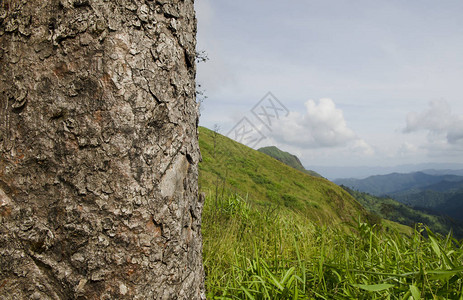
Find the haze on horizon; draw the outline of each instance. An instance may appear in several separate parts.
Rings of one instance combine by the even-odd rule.
[[[317,1],[253,1],[195,0],[198,22],[198,51],[205,50],[210,60],[198,65],[197,81],[207,96],[202,105],[200,125],[213,129],[217,125],[222,134],[237,139],[236,130],[254,130],[255,136],[242,142],[255,148],[272,145],[297,155],[305,166],[380,167],[433,163],[451,166],[463,162],[463,50],[463,2],[454,0],[442,2],[430,1],[343,1],[339,0]]]

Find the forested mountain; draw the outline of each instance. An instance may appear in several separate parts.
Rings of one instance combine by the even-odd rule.
[[[379,197],[367,193],[356,191],[344,186],[341,186],[348,192],[371,213],[377,215],[382,218],[390,220],[405,225],[412,227],[419,223],[427,224],[433,231],[446,235],[451,229],[457,238],[463,238],[463,222],[458,220],[453,216],[459,216],[461,214],[460,203],[458,198],[453,199],[452,204],[441,208],[436,208],[435,210],[416,208],[410,206],[402,203],[389,197]],[[438,213],[439,210],[445,211],[448,213]],[[447,215],[454,218],[445,217]]]
[[[321,175],[316,172],[312,170],[308,170],[303,166],[298,157],[290,153],[281,150],[274,146],[270,146],[266,147],[262,147],[257,150],[268,155],[284,163],[285,164],[294,168],[310,175],[318,177],[322,177]]]
[[[456,232],[459,230],[457,224],[463,221],[463,176],[448,174],[439,174],[435,169],[433,173],[440,175],[432,175],[422,172],[418,172],[406,174],[395,173],[387,175],[372,176],[362,180],[352,179],[344,179],[336,180],[336,183],[346,186],[353,190],[369,193],[378,196],[385,196],[396,200],[409,206],[433,215],[445,217],[445,223],[453,226]]]

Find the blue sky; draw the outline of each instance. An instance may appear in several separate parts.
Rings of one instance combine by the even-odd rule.
[[[335,0],[313,1],[255,1],[195,0],[198,20],[198,50],[206,50],[210,61],[198,65],[197,80],[208,97],[203,103],[200,125],[212,128],[217,124],[222,134],[228,134],[245,117],[263,137],[255,147],[274,145],[299,156],[305,166],[385,166],[431,162],[444,163],[463,163],[463,17],[463,1],[429,1],[425,0],[393,1],[347,1]],[[266,126],[251,109],[270,91],[289,112],[277,116],[274,111],[271,126]]]

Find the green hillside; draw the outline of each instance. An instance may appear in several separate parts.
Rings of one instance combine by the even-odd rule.
[[[206,276],[207,299],[454,299],[463,299],[463,247],[450,236],[437,236],[423,227],[417,227],[417,231],[389,221],[385,221],[371,215],[350,195],[340,187],[324,179],[302,173],[264,154],[246,147],[207,129],[199,128],[199,139],[203,160],[200,164],[200,190],[205,193],[202,220],[203,248],[203,259]],[[422,238],[426,232],[430,239]]]
[[[395,199],[410,206],[421,209],[429,210],[435,214],[447,216],[461,223],[463,222],[463,181],[452,181],[444,180],[437,183],[422,187],[418,189],[407,190],[391,194],[390,196]]]
[[[461,192],[455,193],[445,201],[445,203],[432,207],[433,210],[441,214],[449,217],[459,223],[459,225],[463,227],[463,191]]]
[[[321,225],[334,225],[351,222],[353,218],[367,218],[367,212],[358,202],[340,187],[325,179],[304,174],[269,156],[240,144],[230,139],[205,128],[199,128],[200,135],[199,140],[203,161],[199,166],[200,172],[199,184],[201,190],[218,198],[229,192],[235,193],[248,198],[251,204],[263,209],[270,207],[276,207],[301,213],[304,217]]]
[[[257,150],[268,155],[282,162],[287,165],[292,167],[300,171],[316,177],[322,177],[321,175],[314,171],[305,169],[305,168],[300,161],[298,157],[290,153],[281,150],[274,146],[270,146],[266,147],[262,147]]]

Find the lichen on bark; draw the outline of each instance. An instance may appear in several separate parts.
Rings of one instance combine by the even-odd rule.
[[[204,291],[200,228],[202,204],[197,187],[197,166],[200,156],[197,140],[197,107],[195,99],[195,45],[196,23],[192,0],[50,0],[44,1],[14,0],[0,0],[0,285],[0,299],[204,299]]]

